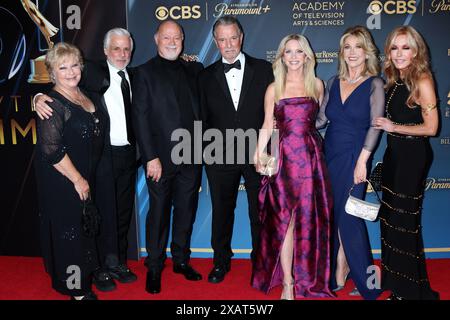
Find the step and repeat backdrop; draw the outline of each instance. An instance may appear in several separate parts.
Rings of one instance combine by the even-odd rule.
[[[241,1],[150,1],[143,0],[85,1],[58,0],[44,1],[7,0],[0,4],[0,134],[0,177],[1,181],[0,208],[0,255],[39,255],[38,216],[32,165],[33,149],[36,139],[35,115],[31,101],[33,95],[49,88],[48,84],[32,71],[39,70],[39,57],[45,54],[48,44],[43,36],[45,25],[37,26],[40,17],[29,9],[34,7],[50,23],[59,29],[52,42],[69,41],[79,46],[89,59],[103,59],[102,44],[104,32],[115,26],[127,27],[133,36],[136,46],[131,66],[138,66],[154,56],[156,52],[153,36],[159,23],[167,19],[174,19],[183,26],[185,34],[184,52],[207,66],[220,58],[212,36],[212,26],[218,17],[228,14],[234,15],[241,21],[245,33],[243,50],[252,56],[273,61],[280,40],[287,34],[298,33],[308,37],[317,59],[317,75],[325,81],[337,72],[339,39],[346,28],[360,24],[369,28],[381,53],[380,60],[384,59],[383,50],[385,38],[394,27],[401,25],[413,25],[424,37],[429,47],[439,100],[441,123],[439,135],[431,140],[434,152],[434,160],[427,179],[423,213],[423,233],[427,257],[435,258],[450,257],[450,142],[450,41],[448,35],[450,24],[450,0],[383,0],[303,1],[281,0]],[[211,205],[207,179],[204,173],[200,194],[200,200],[191,243],[193,257],[211,257],[210,241],[211,229]],[[238,198],[232,246],[236,257],[249,257],[251,243],[245,189],[242,182]],[[145,256],[145,219],[148,211],[149,203],[143,170],[139,168],[136,198],[136,228],[130,236],[135,255]],[[366,223],[375,257],[379,257],[380,247],[378,222]],[[380,162],[386,145],[384,135],[374,157],[374,162]],[[370,192],[367,199],[374,200],[374,195]]]

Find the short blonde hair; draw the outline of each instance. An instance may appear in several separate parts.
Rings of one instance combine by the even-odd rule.
[[[45,63],[48,73],[52,75],[54,68],[58,62],[65,58],[70,56],[74,56],[79,61],[81,69],[83,68],[83,58],[80,50],[76,46],[69,43],[61,42],[58,43],[52,48],[48,50],[45,59]]]
[[[343,79],[348,78],[349,74],[348,68],[344,58],[344,47],[345,41],[348,37],[353,36],[357,38],[365,53],[367,57],[362,74],[364,76],[375,76],[379,74],[380,70],[380,66],[378,58],[378,53],[379,51],[375,45],[372,37],[368,29],[362,26],[356,26],[349,28],[345,31],[340,40],[339,61],[339,73],[338,71],[339,78]]]
[[[305,86],[305,94],[317,100],[319,99],[319,94],[318,89],[316,86],[315,65],[316,65],[315,55],[309,44],[307,38],[298,34],[291,34],[284,37],[280,42],[275,60],[272,65],[275,82],[275,102],[278,102],[282,97],[284,93],[287,73],[287,68],[282,59],[283,57],[287,42],[294,40],[298,42],[305,55],[305,63],[303,67],[303,71]]]

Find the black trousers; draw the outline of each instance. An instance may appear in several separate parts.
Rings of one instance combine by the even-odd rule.
[[[97,170],[98,173],[96,179],[96,195],[95,200],[98,207],[101,218],[100,232],[96,239],[100,268],[105,269],[119,265],[118,264],[118,247],[117,224],[117,211],[115,198],[116,198],[115,184],[111,166],[111,158],[108,156],[103,163],[103,167]]]
[[[155,182],[147,178],[147,183],[150,200],[150,207],[146,222],[146,247],[148,255],[145,263],[149,270],[162,270],[166,256],[166,250],[168,242],[172,207],[173,207],[172,226],[172,240],[170,245],[172,258],[175,264],[185,263],[189,261],[190,255],[190,243],[192,231],[198,204],[199,189],[201,182],[201,165],[179,165],[172,173],[164,173],[159,182]]]
[[[258,195],[261,177],[256,171],[253,165],[206,165],[206,172],[211,193],[212,209],[212,238],[211,242],[214,253],[214,265],[229,264],[230,260],[233,255],[231,247],[234,221],[234,215],[241,176],[244,176],[248,203],[248,212],[249,216],[252,241],[252,250],[251,257],[253,262],[255,259],[256,248],[259,242],[260,224],[258,213]]]
[[[117,213],[117,227],[118,249],[118,258],[120,264],[126,264],[127,259],[128,239],[128,233],[133,212],[135,199],[135,189],[137,169],[136,160],[136,147],[128,144],[127,146],[112,146],[112,155],[113,173],[115,189],[115,193]]]

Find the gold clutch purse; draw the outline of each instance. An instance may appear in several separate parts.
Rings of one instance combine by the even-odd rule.
[[[265,175],[270,177],[271,176],[277,173],[278,169],[278,159],[274,156],[269,155],[265,153],[264,153],[259,156],[259,161],[260,165],[264,168],[260,171],[260,174]]]

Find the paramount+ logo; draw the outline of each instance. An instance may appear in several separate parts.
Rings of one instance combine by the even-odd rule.
[[[369,5],[368,10],[371,14],[376,15],[383,13],[390,15],[401,14],[413,14],[417,11],[416,6],[416,0],[390,0],[386,1],[374,0]]]
[[[185,5],[180,6],[173,6],[169,8],[164,6],[158,7],[155,11],[155,15],[157,19],[163,21],[169,18],[174,20],[178,20],[199,19],[201,16],[201,9],[200,5],[191,5],[193,6]]]

